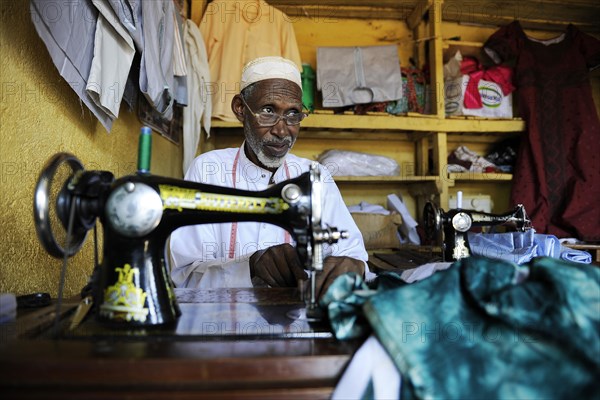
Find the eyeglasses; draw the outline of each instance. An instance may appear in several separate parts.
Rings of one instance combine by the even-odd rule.
[[[243,103],[254,116],[260,126],[266,127],[270,127],[276,125],[282,118],[288,127],[289,126],[299,125],[304,118],[308,116],[308,114],[303,112],[297,113],[292,113],[284,115],[274,113],[262,112],[255,113],[246,102],[242,96],[240,96]]]

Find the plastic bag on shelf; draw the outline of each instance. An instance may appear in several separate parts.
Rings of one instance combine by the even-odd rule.
[[[393,159],[388,157],[359,152],[340,150],[326,150],[317,157],[317,160],[328,169],[332,176],[392,176],[400,174],[400,168],[397,162]]]
[[[490,118],[512,118],[512,92],[514,88],[511,83],[511,69],[505,66],[497,66],[485,68],[475,59],[471,57],[463,58],[459,50],[444,66],[444,90],[445,110],[447,116],[456,116],[460,115]]]

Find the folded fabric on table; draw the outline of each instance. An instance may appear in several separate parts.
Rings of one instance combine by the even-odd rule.
[[[532,229],[524,232],[490,233],[489,234],[469,232],[468,237],[470,247],[473,254],[497,259],[501,259],[521,264],[530,261],[533,257],[545,256],[563,259],[569,261],[581,263],[590,264],[592,260],[591,255],[584,251],[568,248],[562,245],[556,236],[544,234],[538,234]]]
[[[574,262],[589,264],[591,263],[591,254],[587,253],[587,252],[575,249],[572,249],[562,246],[562,250],[560,256],[561,259],[569,261]]]

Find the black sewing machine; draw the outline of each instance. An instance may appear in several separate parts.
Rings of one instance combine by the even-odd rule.
[[[170,278],[166,242],[170,234],[176,229],[186,225],[240,221],[255,221],[275,224],[289,231],[296,241],[298,254],[310,273],[310,299],[306,313],[316,312],[315,282],[317,273],[323,269],[322,247],[324,243],[333,244],[348,234],[333,227],[322,227],[321,220],[322,188],[323,183],[316,163],[312,165],[309,172],[260,192],[245,191],[157,176],[142,172],[116,179],[109,171],[87,171],[77,158],[67,153],[58,153],[51,158],[40,174],[34,194],[34,218],[38,237],[46,251],[54,257],[70,257],[80,249],[89,231],[99,218],[103,228],[103,256],[93,283],[93,300],[99,320],[113,325],[145,327],[175,323],[180,313]]]
[[[459,208],[453,209],[446,212],[431,202],[425,204],[423,217],[425,232],[428,239],[442,242],[444,261],[452,261],[471,256],[471,251],[468,239],[468,231],[473,227],[499,226],[500,225],[508,226],[514,229],[524,231],[531,228],[531,222],[526,213],[523,205],[518,205],[511,211],[504,214],[493,214]]]

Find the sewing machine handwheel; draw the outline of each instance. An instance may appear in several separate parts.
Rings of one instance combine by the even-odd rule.
[[[33,207],[35,226],[38,237],[45,250],[51,255],[58,258],[74,255],[81,247],[87,235],[87,229],[80,227],[74,229],[68,244],[66,243],[70,205],[75,199],[67,189],[68,184],[77,172],[83,170],[83,165],[76,157],[68,153],[56,153],[47,163],[40,174],[35,189]]]
[[[442,210],[435,205],[435,204],[431,202],[427,202],[425,205],[423,215],[423,220],[425,232],[428,240],[433,240],[437,238],[437,233],[441,231],[442,227]]]

